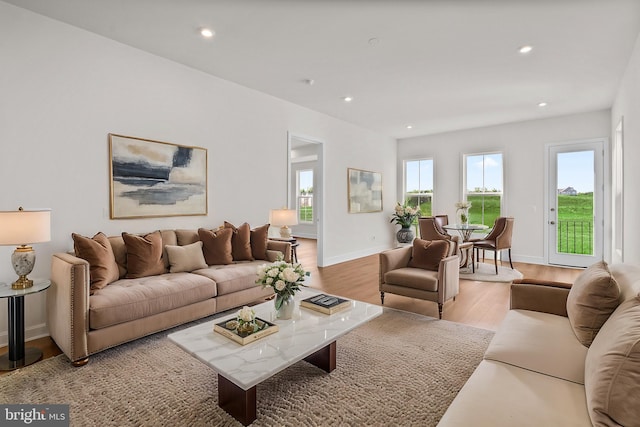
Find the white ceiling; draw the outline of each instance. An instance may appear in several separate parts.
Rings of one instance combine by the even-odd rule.
[[[19,6],[274,96],[397,138],[609,108],[640,30],[640,0],[342,0],[4,0]],[[197,34],[200,27],[211,27],[217,35],[206,41]],[[516,51],[523,45],[533,45],[534,51],[525,57]],[[341,99],[348,95],[355,97],[350,104]],[[543,100],[550,104],[543,109],[536,105]],[[315,85],[305,85],[304,79],[314,79]],[[378,44],[368,43],[371,38],[378,38]]]

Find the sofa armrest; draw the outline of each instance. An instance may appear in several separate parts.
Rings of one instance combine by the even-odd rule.
[[[514,281],[511,287],[510,308],[528,310],[542,312],[567,317],[566,302],[572,284],[562,282],[544,281],[533,279],[522,279]]]
[[[47,304],[47,318],[49,333],[59,347],[73,363],[88,357],[87,335],[88,331],[89,293],[89,265],[87,261],[66,253],[57,253],[52,256],[51,273],[51,279],[52,283],[46,294]]]
[[[267,252],[268,260],[272,262],[276,261],[279,255],[284,256],[284,261],[290,263],[292,250],[291,249],[291,243],[285,241],[267,240]]]
[[[401,268],[407,267],[412,255],[412,246],[398,248],[384,251],[379,254],[379,285],[384,284],[384,274],[390,271]]]

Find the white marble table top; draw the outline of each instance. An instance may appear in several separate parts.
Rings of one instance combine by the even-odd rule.
[[[43,280],[35,279],[33,286],[25,289],[12,289],[12,284],[8,283],[0,282],[0,298],[14,297],[18,297],[31,294],[37,293],[45,290],[49,288],[52,283],[48,280]]]
[[[275,309],[273,300],[252,307],[259,318],[273,322],[279,326],[278,332],[243,346],[213,331],[213,325],[235,317],[235,311],[230,314],[202,324],[168,335],[169,339],[242,389],[247,390],[293,364],[321,349],[353,329],[382,314],[383,307],[353,300],[351,307],[331,315],[327,315],[300,307],[299,300],[321,293],[306,287],[294,297],[298,301],[292,320],[275,320]]]

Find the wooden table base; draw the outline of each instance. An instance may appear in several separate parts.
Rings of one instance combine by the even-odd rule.
[[[241,388],[218,373],[218,398],[219,406],[245,426],[249,425],[256,420],[256,385],[247,390]],[[329,373],[336,368],[336,341],[333,342],[307,357],[304,360],[320,368]]]

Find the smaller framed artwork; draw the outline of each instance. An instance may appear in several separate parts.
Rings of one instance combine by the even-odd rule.
[[[110,170],[110,219],[140,218],[190,215],[207,215],[207,149],[113,134],[109,134]]]
[[[382,211],[382,174],[378,172],[367,171],[358,169],[348,168],[348,213],[361,213],[378,212]]]

